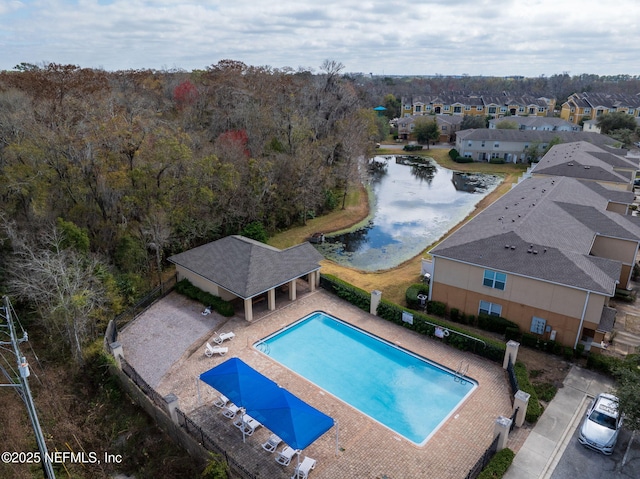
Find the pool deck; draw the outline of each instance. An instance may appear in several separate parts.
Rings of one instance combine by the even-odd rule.
[[[213,334],[201,336],[184,353],[163,376],[156,389],[161,395],[174,394],[179,398],[179,407],[206,430],[239,462],[258,477],[291,477],[296,459],[287,468],[276,464],[273,456],[260,448],[271,432],[261,427],[243,443],[241,434],[212,404],[218,393],[197,379],[199,375],[231,357],[238,357],[307,402],[335,419],[337,425],[302,452],[302,457],[309,456],[317,460],[317,465],[310,475],[311,479],[356,478],[389,479],[414,478],[463,479],[493,440],[495,420],[500,416],[510,416],[512,411],[508,381],[505,372],[500,365],[469,353],[465,353],[414,332],[371,315],[322,290],[300,294],[298,299],[273,312],[268,312],[252,323],[248,323],[241,317],[233,317],[225,322],[219,318],[215,323],[217,332],[234,331],[236,338],[223,344],[230,348],[227,356],[208,358],[204,356],[204,344]],[[449,368],[456,370],[462,360],[469,362],[468,376],[478,381],[479,386],[423,447],[417,446],[253,348],[255,342],[283,328],[314,311],[323,311]],[[510,437],[508,447],[517,451],[528,435],[529,430],[516,428]],[[145,342],[139,339],[123,344],[126,358],[128,349]],[[163,301],[173,301],[170,295],[154,306],[161,309]],[[195,307],[185,309],[185,314],[194,314]]]

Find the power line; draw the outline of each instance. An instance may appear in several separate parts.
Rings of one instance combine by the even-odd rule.
[[[0,332],[8,337],[8,341],[0,340],[0,348],[13,354],[18,368],[17,372],[10,363],[6,360],[7,369],[4,364],[0,362],[0,369],[2,373],[9,382],[0,385],[6,387],[13,387],[24,402],[33,427],[40,454],[40,460],[46,479],[55,479],[53,468],[42,432],[28,382],[30,374],[29,367],[26,357],[22,355],[19,345],[24,342],[28,341],[28,336],[20,324],[23,333],[22,338],[17,338],[12,313],[13,309],[7,296],[3,296],[3,304],[0,308],[0,322]]]

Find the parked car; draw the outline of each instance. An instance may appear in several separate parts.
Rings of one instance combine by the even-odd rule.
[[[596,397],[587,411],[586,416],[581,427],[578,439],[580,443],[585,446],[608,455],[612,454],[614,448],[617,441],[622,424],[623,416],[619,411],[618,406],[618,398],[612,394],[602,393]]]

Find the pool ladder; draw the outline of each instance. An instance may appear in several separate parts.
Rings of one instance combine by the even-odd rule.
[[[462,359],[454,375],[454,381],[460,381],[461,384],[464,384],[466,382],[465,377],[468,371],[469,365],[469,363]]]

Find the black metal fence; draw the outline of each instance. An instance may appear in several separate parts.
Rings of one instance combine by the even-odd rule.
[[[509,355],[507,368],[512,394],[515,395],[519,389],[519,387],[515,372],[514,365],[511,359],[511,355]]]
[[[166,412],[166,402],[162,396],[150,386],[124,358],[121,358],[121,362],[122,370],[136,385],[145,395],[151,399],[156,406]]]
[[[113,342],[117,341],[118,331],[151,305],[155,301],[167,295],[174,289],[177,282],[177,274],[174,274],[171,278],[161,284],[149,292],[142,298],[133,305],[128,308],[113,319],[114,327],[111,333],[111,337],[108,338],[108,342]]]
[[[515,427],[516,417],[518,413],[519,409],[519,407],[516,407],[510,419],[512,421],[510,426],[509,433],[511,433]]]
[[[465,479],[476,479],[479,475],[496,453],[497,449],[498,441],[500,436],[498,434],[494,439],[492,443],[482,456],[476,463],[473,467],[465,477]]]
[[[194,439],[209,451],[219,455],[225,460],[229,468],[233,469],[234,473],[244,479],[257,479],[257,477],[249,471],[241,464],[234,459],[221,447],[198,425],[179,409],[176,409],[179,425]]]

